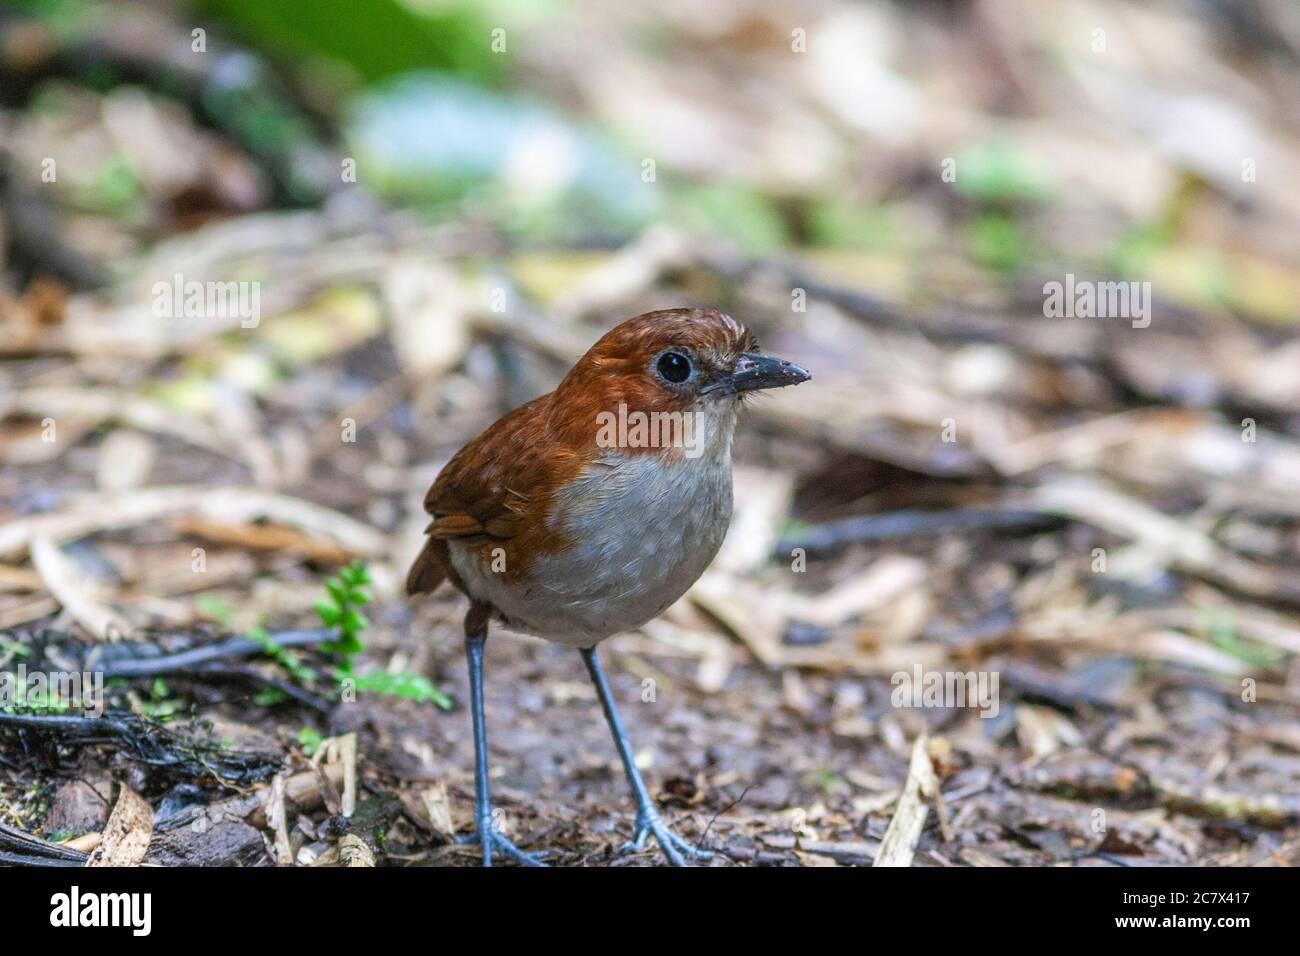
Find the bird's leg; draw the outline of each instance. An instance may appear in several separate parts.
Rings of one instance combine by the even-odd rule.
[[[488,629],[489,608],[476,602],[472,604],[465,621],[466,638],[465,643],[469,669],[471,706],[475,751],[475,803],[474,810],[476,833],[465,842],[480,842],[482,849],[483,866],[491,866],[493,849],[527,866],[545,866],[537,857],[516,848],[495,826],[489,798],[488,757],[484,708],[483,679],[483,658]]]
[[[652,802],[642,777],[635,764],[631,748],[594,647],[580,650],[598,695],[637,805],[634,839],[622,849],[638,851],[644,849],[649,837],[653,834],[671,865],[685,866],[683,855],[707,860],[713,854],[694,846],[674,834],[663,821]]]

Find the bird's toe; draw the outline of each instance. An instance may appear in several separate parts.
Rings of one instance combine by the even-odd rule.
[[[638,816],[633,840],[620,847],[620,853],[640,852],[646,848],[650,837],[654,837],[664,855],[673,866],[686,866],[686,858],[704,861],[714,856],[713,852],[697,847],[678,836],[672,831],[657,813],[642,812]]]
[[[494,847],[505,856],[525,866],[534,867],[548,867],[547,863],[543,862],[542,857],[546,856],[550,851],[543,850],[530,853],[521,850],[503,836],[495,834],[493,838]]]
[[[483,865],[490,867],[495,853],[525,866],[536,867],[544,867],[548,865],[541,859],[551,851],[542,850],[530,853],[521,850],[489,822],[479,830],[456,838],[456,843],[461,845],[476,844],[481,845]]]

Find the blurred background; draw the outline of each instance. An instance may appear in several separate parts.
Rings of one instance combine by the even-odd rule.
[[[717,864],[870,865],[893,817],[930,810],[918,843],[885,849],[919,865],[1270,865],[1300,862],[1300,339],[1300,8],[1283,0],[686,3],[211,0],[196,3],[29,0],[0,7],[0,663],[102,668],[127,737],[117,747],[0,719],[0,823],[59,845],[93,846],[116,780],[154,806],[154,863],[336,863],[353,834],[380,865],[475,863],[447,837],[468,824],[473,764],[455,595],[406,604],[399,584],[422,536],[422,494],[450,454],[507,410],[550,389],[603,330],[650,308],[710,304],[746,322],[766,348],[814,371],[812,384],[755,402],[737,437],[736,520],[715,567],[665,618],[607,644],[606,656],[653,791],[685,835],[727,848]],[[613,858],[630,825],[614,753],[576,656],[528,638],[491,641],[487,680],[495,787],[517,842],[570,863],[655,863],[655,854]],[[279,826],[231,804],[231,786],[300,779],[309,758],[355,769],[340,828],[336,793],[301,793]],[[896,705],[896,674],[996,673],[998,711]],[[353,645],[283,635],[340,622],[325,580],[365,558],[370,599]],[[1143,313],[1101,317],[1050,308],[1050,288],[1114,280],[1150,290]],[[235,662],[183,655],[234,634],[252,635]],[[184,760],[142,759],[182,733]],[[218,830],[183,826],[206,812]]]

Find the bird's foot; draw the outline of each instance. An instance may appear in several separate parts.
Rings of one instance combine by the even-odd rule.
[[[490,816],[481,821],[476,832],[458,837],[455,842],[462,845],[471,844],[481,844],[483,865],[489,868],[492,864],[492,856],[494,851],[525,866],[536,867],[544,867],[548,866],[540,859],[549,851],[539,851],[535,853],[528,853],[519,849],[502,833],[495,827]]]
[[[654,836],[664,854],[673,866],[686,866],[685,857],[703,861],[711,858],[714,853],[695,846],[679,837],[671,830],[654,809],[645,808],[638,812],[633,840],[620,847],[620,853],[637,852],[644,850],[651,835]]]

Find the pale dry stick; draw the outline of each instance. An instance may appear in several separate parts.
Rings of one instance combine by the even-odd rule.
[[[344,780],[344,767],[339,763],[327,763],[319,767],[298,773],[286,778],[285,785],[285,799],[301,812],[314,810],[327,802],[329,788],[337,789]],[[233,816],[243,817],[247,815],[249,824],[259,828],[267,826],[266,799],[270,789],[269,785],[263,785],[254,792],[250,809],[241,814],[236,808]],[[242,805],[246,797],[235,797],[231,803]]]
[[[1244,676],[1252,670],[1250,665],[1238,658],[1217,649],[1205,641],[1160,624],[1158,618],[1139,611],[1107,619],[1093,618],[1060,620],[1044,616],[1026,615],[1018,622],[1017,633],[1023,639],[1050,644],[1059,651],[1078,646],[1092,654],[1111,653],[1135,658],[1170,662],[1204,671]]]
[[[781,640],[785,625],[784,616],[774,612],[769,593],[757,586],[718,572],[706,571],[687,594],[690,600],[702,609],[716,618],[741,640],[759,662],[770,669],[776,670],[783,666]]]
[[[600,333],[592,334],[595,330],[556,321],[550,312],[526,307],[516,307],[503,313],[484,311],[473,316],[473,325],[476,330],[501,336],[551,357],[557,361],[567,365],[583,354],[590,343]],[[500,282],[507,285],[509,280],[503,277]]]
[[[40,619],[48,617],[58,611],[59,607],[58,601],[52,598],[42,596],[29,599],[15,606],[10,607],[0,612],[0,632],[10,630]]]
[[[1044,431],[1006,445],[986,449],[987,456],[998,471],[1007,476],[1019,475],[1053,464],[1064,464],[1082,469],[1093,465],[1102,454],[1115,448],[1143,438],[1153,430],[1187,429],[1203,424],[1205,416],[1179,409],[1139,409],[1125,411],[1056,430]]]
[[[923,585],[929,577],[930,568],[919,559],[903,555],[886,555],[829,589],[815,596],[789,594],[783,599],[790,602],[792,615],[801,620],[827,627],[832,627],[858,616],[881,608]]]
[[[792,476],[763,468],[735,466],[733,470],[734,501],[732,521],[720,550],[711,566],[713,570],[735,575],[747,574],[765,566],[770,561],[778,539],[780,527],[790,513],[794,490]]]
[[[75,564],[48,537],[37,537],[31,541],[31,555],[33,564],[50,593],[78,624],[99,640],[114,640],[128,633],[128,625],[124,618],[98,600],[91,590],[93,586]]]
[[[726,637],[712,632],[702,632],[681,627],[661,618],[646,623],[640,630],[646,637],[639,640],[625,639],[622,648],[631,669],[642,679],[651,678],[660,686],[669,687],[672,682],[666,675],[633,655],[639,653],[663,654],[697,661],[696,687],[704,693],[717,693],[724,687],[733,665],[732,645]]]
[[[141,431],[169,436],[247,465],[256,472],[261,472],[262,442],[254,433],[234,435],[223,441],[222,431],[204,418],[179,412],[155,400],[121,391],[98,388],[47,387],[26,389],[0,401],[0,417],[16,413],[58,421],[75,417],[93,423],[119,421]],[[72,442],[56,443],[65,450]]]
[[[1125,616],[1147,621],[1154,625],[1174,627],[1189,631],[1203,630],[1207,624],[1207,615],[1219,615],[1245,638],[1274,646],[1290,654],[1300,654],[1300,625],[1287,615],[1256,606],[1234,602],[1219,589],[1207,584],[1197,584],[1188,589],[1189,605],[1133,612]]]
[[[848,866],[857,866],[866,865],[879,854],[879,845],[873,841],[851,841],[839,842],[797,839],[791,836],[763,838],[764,845],[773,849],[798,852],[817,857],[823,857],[830,861]]]
[[[745,643],[760,661],[769,666],[778,666],[793,649],[784,647],[781,641],[789,620],[795,618],[829,627],[881,607],[925,583],[927,572],[924,563],[912,558],[895,556],[884,558],[815,598],[764,588],[743,578],[712,569],[705,573],[688,594],[691,600],[705,611],[719,619]]]
[[[423,255],[408,252],[395,255],[386,267],[381,286],[394,352],[406,376],[427,381],[436,380],[459,363],[471,344],[470,316],[482,300],[478,290],[469,288],[457,271],[447,264]],[[430,328],[438,328],[438,335],[429,334]]]
[[[554,305],[552,311],[561,317],[573,320],[645,290],[667,272],[688,265],[700,257],[687,235],[681,231],[660,227],[648,230],[634,242],[625,246],[587,274]]]
[[[369,526],[323,506],[289,496],[240,487],[170,486],[150,488],[114,495],[97,494],[80,498],[68,507],[54,512],[24,517],[0,527],[0,560],[18,560],[27,554],[34,538],[43,537],[59,543],[97,532],[127,528],[178,515],[194,514],[210,520],[236,524],[262,517],[332,540],[352,554],[363,555],[383,553],[387,546],[386,536]]]
[[[449,838],[455,837],[455,826],[451,811],[450,801],[445,782],[437,781],[417,792],[420,808],[428,818],[431,829]]]
[[[1086,523],[1135,542],[1134,547],[1110,562],[1110,573],[1122,577],[1134,576],[1150,570],[1152,564],[1169,565],[1184,573],[1225,584],[1240,592],[1255,597],[1300,605],[1300,580],[1281,576],[1237,556],[1188,523],[1166,514],[1100,481],[1073,477],[1041,486],[1032,497],[1033,503],[1043,510]]]
[[[343,772],[343,788],[340,813],[346,817],[351,817],[355,810],[358,790],[357,761],[357,736],[355,732],[327,738],[320,743],[313,758],[314,765],[323,762],[341,764]]]
[[[5,434],[0,439],[0,460],[11,465],[33,465],[54,461],[69,449],[74,447],[98,425],[93,416],[66,415],[53,420],[48,416],[44,416],[38,421],[26,426],[14,426],[5,429]]]
[[[346,562],[349,553],[337,545],[317,539],[291,528],[250,523],[242,524],[183,517],[173,521],[173,525],[181,534],[248,551],[265,552],[291,552],[325,563],[338,564]]]
[[[273,444],[265,437],[268,431],[253,397],[245,392],[227,389],[210,413],[213,424],[225,447],[240,450],[239,459],[250,469],[252,484],[259,488],[274,488],[282,483],[282,469]]]
[[[922,733],[917,738],[912,749],[907,780],[898,801],[895,813],[888,826],[881,843],[880,851],[873,863],[875,867],[907,867],[911,865],[929,810],[929,804],[939,792],[939,783],[929,756],[927,735]]]
[[[0,565],[0,591],[21,591],[26,592],[42,590],[44,585],[41,576],[33,570],[9,565]]]
[[[286,793],[286,778],[284,773],[279,773],[272,779],[269,791],[266,795],[264,804],[267,823],[273,834],[273,844],[277,866],[291,866],[294,862],[287,832]]]
[[[938,642],[910,642],[905,645],[884,645],[871,651],[832,645],[813,647],[784,646],[782,638],[792,610],[786,596],[745,580],[707,571],[687,594],[691,601],[716,619],[742,642],[760,663],[775,672],[790,667],[808,667],[835,673],[852,673],[870,676],[888,676],[900,670],[910,670],[915,663],[927,667],[939,667],[948,657],[951,649]]]

